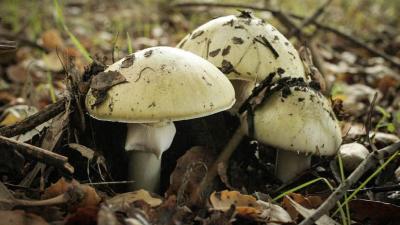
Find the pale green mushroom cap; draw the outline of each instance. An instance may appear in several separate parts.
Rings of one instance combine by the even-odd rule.
[[[292,45],[276,28],[264,21],[255,17],[237,16],[231,15],[217,18],[206,23],[196,29],[184,38],[177,46],[178,47],[196,54],[206,59],[219,68],[231,79],[249,80],[257,83],[261,81],[272,72],[279,72],[282,76],[299,77],[306,78],[304,68],[297,51]],[[230,64],[233,68],[233,71],[226,67]]]
[[[264,101],[261,105],[256,108],[254,118],[254,134],[256,139],[263,143],[277,148],[283,150],[306,154],[321,155],[333,155],[337,152],[342,141],[340,128],[337,120],[331,108],[330,102],[319,92],[307,87],[290,87],[291,93],[287,96],[283,98],[281,90],[275,93]]]
[[[124,69],[123,62],[128,58],[124,58],[108,67],[105,71],[118,71],[126,78],[127,82],[112,87],[108,92],[108,96],[104,102],[92,108],[95,98],[89,89],[86,99],[86,107],[90,115],[95,118],[100,120],[124,122],[129,123],[152,123],[174,121],[191,119],[205,116],[228,109],[235,103],[235,95],[233,87],[227,78],[213,65],[204,59],[192,53],[179,49],[168,47],[154,47],[139,51],[133,54],[133,64]]]

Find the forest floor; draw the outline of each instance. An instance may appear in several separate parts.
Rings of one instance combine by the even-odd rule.
[[[0,201],[0,224],[105,224],[217,224],[313,224],[352,224],[391,225],[400,224],[400,138],[400,34],[398,13],[400,4],[395,1],[324,1],[306,0],[300,5],[295,1],[212,1],[192,3],[177,1],[150,0],[146,1],[23,1],[5,0],[0,2]],[[238,10],[249,10],[256,16],[275,26],[298,49],[305,45],[310,51],[314,65],[321,73],[326,84],[325,94],[331,101],[340,124],[344,144],[358,143],[366,147],[368,153],[356,169],[344,171],[338,157],[313,157],[311,168],[288,182],[282,183],[274,175],[275,149],[261,144],[249,137],[245,138],[230,159],[218,164],[218,176],[204,193],[198,193],[199,186],[238,124],[238,119],[226,113],[220,113],[209,117],[176,123],[177,135],[171,147],[162,157],[161,186],[159,193],[151,193],[145,190],[129,192],[128,165],[124,144],[126,128],[124,124],[98,121],[89,116],[85,108],[84,99],[91,77],[104,70],[104,65],[109,65],[133,52],[153,46],[175,46],[189,33],[199,26],[216,17],[239,14]]]

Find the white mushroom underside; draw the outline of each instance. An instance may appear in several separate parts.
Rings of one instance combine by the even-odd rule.
[[[277,178],[279,178],[282,182],[286,182],[296,177],[309,168],[310,168],[311,164],[311,155],[306,155],[301,153],[291,152],[293,151],[278,150],[276,160],[275,174]]]
[[[127,126],[127,136],[125,146],[125,151],[145,151],[154,154],[158,158],[160,158],[163,152],[169,148],[172,142],[176,132],[176,128],[172,122],[167,123],[149,124],[141,124],[129,123]]]
[[[128,179],[135,182],[129,187],[133,190],[144,189],[154,192],[158,191],[160,179],[161,161],[162,153],[170,147],[176,132],[176,128],[172,122],[165,123],[143,124],[128,124],[127,136],[125,145],[125,149],[128,153],[129,158],[128,175]]]

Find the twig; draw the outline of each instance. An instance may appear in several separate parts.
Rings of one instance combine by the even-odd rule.
[[[382,192],[399,191],[400,189],[400,184],[393,184],[395,185],[379,186],[371,187],[360,189],[360,192],[363,192],[370,191],[374,193]],[[351,190],[347,190],[347,192],[353,192],[356,190],[354,189],[349,189]]]
[[[313,21],[317,20],[318,17],[322,15],[327,6],[332,2],[332,0],[328,0],[323,4],[309,17],[303,20],[303,21],[300,26],[293,28],[287,35],[288,40],[290,37],[295,36],[300,32],[302,32],[302,29],[306,27],[312,23]]]
[[[0,54],[3,53],[14,51],[16,50],[16,43],[13,41],[0,40]]]
[[[12,125],[0,128],[0,135],[2,136],[9,137],[13,137],[17,135],[22,134],[29,131],[33,129],[39,125],[49,120],[65,110],[65,106],[67,99],[68,98],[63,98],[61,99],[55,103],[50,105],[45,109],[23,120],[22,121]]]
[[[380,150],[371,152],[363,161],[350,175],[346,180],[339,185],[339,186],[325,201],[313,214],[302,221],[299,225],[309,225],[313,224],[322,216],[328,213],[336,204],[336,202],[342,198],[346,192],[352,185],[356,183],[363,174],[378,163],[379,159],[383,158],[386,156],[391,155],[397,152],[400,148],[400,142],[397,142]]]
[[[17,45],[23,45],[35,48],[40,50],[46,53],[50,52],[49,51],[41,45],[38,44],[33,41],[29,40],[18,35],[14,35],[6,32],[7,31],[0,31],[0,37],[3,37],[9,39],[15,40],[17,43]]]
[[[369,144],[373,151],[377,151],[378,150],[374,143],[372,141],[370,136],[371,126],[372,114],[375,108],[376,101],[378,93],[376,91],[370,104],[370,108],[368,113],[367,120],[365,125],[366,133],[366,137]]]
[[[400,69],[400,61],[391,56],[372,47],[358,39],[348,34],[330,26],[326,25],[314,20],[309,22],[321,29],[331,32],[349,41],[357,46],[361,47],[367,50],[371,54],[375,56],[379,56],[383,58],[387,61],[392,65]],[[274,9],[267,7],[261,7],[243,4],[235,4],[213,3],[200,3],[188,2],[186,3],[181,3],[173,4],[172,7],[182,8],[185,7],[208,7],[231,8],[236,8],[249,9],[257,11],[267,11],[271,13],[275,16],[279,16],[282,11]],[[285,14],[289,16],[299,20],[303,20],[306,18],[297,14],[289,13]]]
[[[1,204],[2,203],[7,203],[12,205],[15,206],[36,207],[41,206],[47,206],[63,204],[67,204],[71,205],[76,204],[82,201],[85,197],[85,192],[81,185],[74,185],[65,192],[52,198],[41,200],[36,200],[14,199],[0,199]]]
[[[54,153],[38,147],[26,143],[22,143],[14,140],[13,139],[2,136],[0,136],[0,144],[6,145],[12,147],[11,149],[15,149],[21,153],[30,157],[34,158],[39,161],[50,165],[60,169],[69,173],[73,173],[74,172],[74,168],[67,162],[68,158],[64,156]]]

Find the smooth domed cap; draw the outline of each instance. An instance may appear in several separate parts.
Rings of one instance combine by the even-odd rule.
[[[262,20],[246,14],[239,16],[231,15],[217,18],[210,21],[194,30],[191,34],[188,35],[176,46],[194,53],[206,59],[211,62],[219,68],[231,79],[239,79],[260,82],[272,72],[276,72],[283,76],[297,77],[301,77],[305,78],[305,73],[303,65],[298,53],[292,45],[276,28]]]
[[[114,86],[108,91],[106,100],[97,106],[93,106],[95,99],[90,89],[86,98],[86,107],[90,115],[97,119],[102,120],[132,123],[148,123],[191,119],[209,115],[228,109],[234,104],[235,100],[234,90],[228,79],[212,64],[198,56],[186,51],[169,47],[153,47],[135,53],[109,66],[105,71],[118,71],[128,81]]]
[[[256,108],[254,118],[254,134],[256,139],[263,143],[283,150],[320,155],[332,155],[336,153],[341,143],[341,131],[338,123],[332,110],[329,102],[322,94],[308,87],[290,87],[290,93],[278,91],[271,96],[264,100],[264,102]]]

